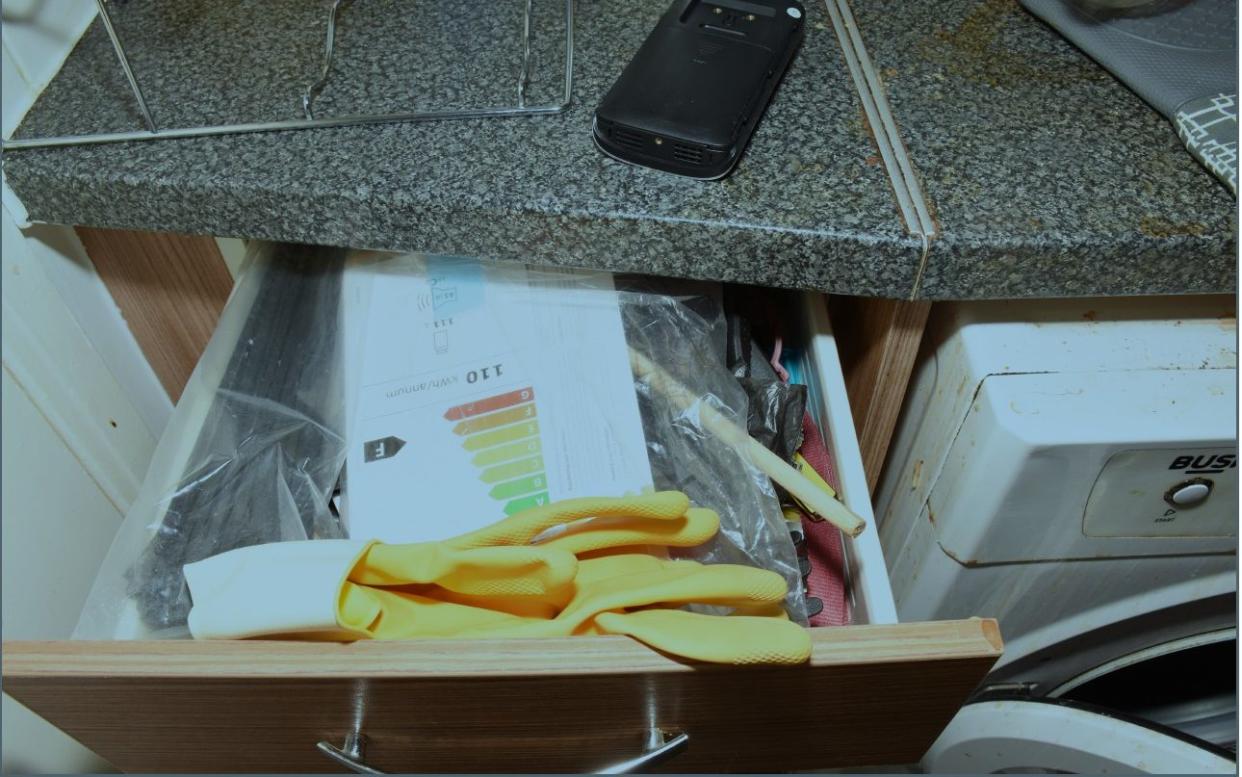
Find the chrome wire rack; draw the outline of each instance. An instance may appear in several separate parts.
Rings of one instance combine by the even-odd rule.
[[[569,107],[572,93],[574,41],[573,36],[574,0],[564,0],[564,64],[563,85],[556,103],[529,105],[528,94],[531,78],[533,0],[525,0],[522,28],[514,49],[522,56],[514,104],[439,110],[360,114],[315,118],[314,103],[330,81],[338,27],[342,15],[352,4],[368,0],[334,0],[328,12],[322,65],[318,78],[305,89],[301,97],[302,117],[295,119],[189,127],[161,128],[155,122],[114,23],[108,0],[96,0],[100,17],[127,81],[146,129],[141,130],[13,139],[3,141],[3,150],[10,150],[225,135],[371,124],[551,115],[561,113]]]

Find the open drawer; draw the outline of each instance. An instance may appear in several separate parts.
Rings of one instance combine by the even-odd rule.
[[[625,638],[591,637],[545,640],[388,642],[345,645],[272,641],[5,642],[3,664],[4,691],[125,771],[308,772],[340,770],[315,746],[322,741],[340,746],[353,732],[366,737],[365,762],[383,771],[594,771],[641,754],[653,729],[688,734],[688,746],[662,767],[674,771],[773,771],[913,762],[919,758],[1000,655],[1001,641],[994,620],[898,624],[874,525],[846,548],[855,626],[813,629],[814,658],[804,666],[739,668],[692,665],[672,659]],[[841,473],[842,497],[853,510],[870,521],[871,506],[824,297],[806,294],[806,373],[813,405]]]

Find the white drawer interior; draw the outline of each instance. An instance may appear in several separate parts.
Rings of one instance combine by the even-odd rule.
[[[838,352],[827,309],[827,300],[823,295],[808,293],[803,295],[805,336],[803,374],[808,386],[808,401],[811,412],[821,427],[839,473],[842,500],[854,512],[868,522],[866,530],[856,539],[846,538],[847,577],[854,624],[897,624],[897,616],[889,577],[882,553]]]
[[[889,576],[881,550],[861,455],[852,418],[841,365],[826,306],[827,298],[820,294],[808,293],[800,296],[802,309],[790,318],[805,327],[797,345],[802,346],[802,376],[808,387],[808,407],[823,431],[838,472],[841,498],[848,507],[867,522],[867,529],[856,539],[845,538],[846,578],[852,624],[892,624],[898,622]],[[195,430],[185,427],[160,443],[167,455],[156,458],[166,467],[183,468]],[[118,638],[135,638],[143,633],[134,607],[128,606],[116,634]],[[202,425],[206,410],[204,406],[199,412],[181,413],[174,417],[174,426]],[[131,544],[143,544],[136,538]]]

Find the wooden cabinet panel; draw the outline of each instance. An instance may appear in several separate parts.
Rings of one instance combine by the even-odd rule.
[[[900,413],[931,305],[925,301],[905,301],[833,296],[829,305],[835,330],[849,398],[869,487],[874,491],[882,472],[890,442]]]
[[[124,316],[135,338],[172,400],[176,402],[215,328],[218,319],[233,286],[232,278],[213,237],[81,227],[76,231],[96,269]]]

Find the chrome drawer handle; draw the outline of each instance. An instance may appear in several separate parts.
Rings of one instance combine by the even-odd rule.
[[[365,745],[365,737],[358,733],[352,732],[346,735],[342,748],[338,748],[327,741],[321,741],[317,743],[317,748],[328,757],[342,766],[356,773],[365,774],[385,774],[385,773],[368,765],[363,761]]]
[[[660,763],[680,753],[690,741],[687,733],[674,733],[652,728],[648,731],[646,749],[643,753],[635,757],[598,770],[595,774],[625,774],[636,773]]]
[[[689,742],[689,736],[684,733],[674,734],[653,728],[648,734],[648,749],[640,755],[596,771],[595,774],[625,774],[637,772],[645,768],[653,766],[681,752]],[[339,748],[326,741],[317,742],[317,748],[328,757],[340,765],[356,773],[367,774],[386,774],[370,766],[363,761],[365,748],[365,737],[358,733],[351,733],[346,736],[343,747]]]

